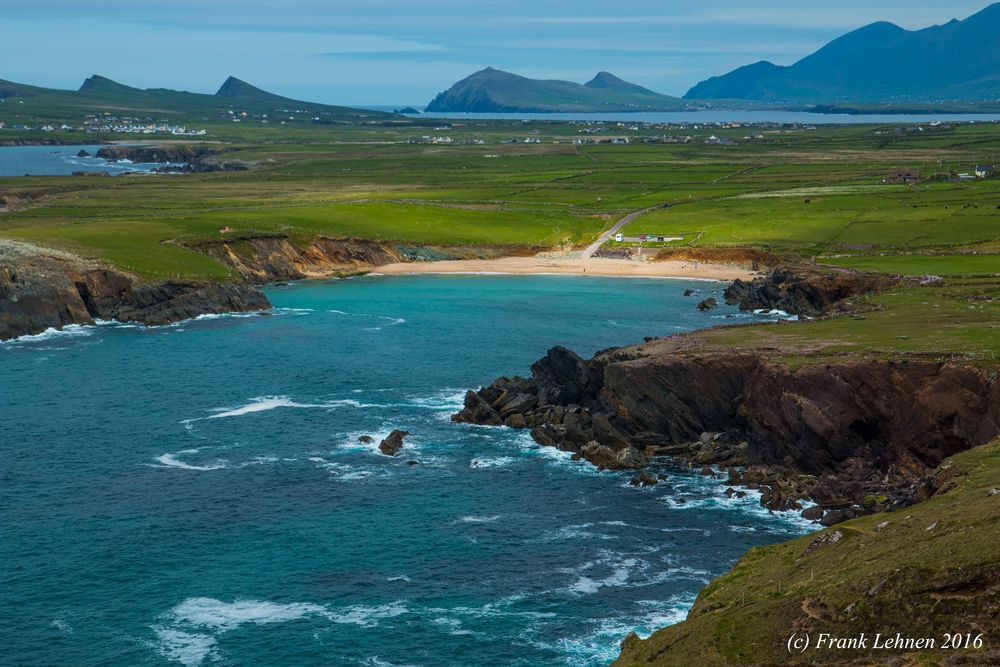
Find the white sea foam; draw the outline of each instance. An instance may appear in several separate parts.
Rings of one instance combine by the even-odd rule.
[[[273,308],[270,312],[277,315],[307,315],[316,311],[314,309],[306,308],[295,308],[285,307],[283,308]]]
[[[777,526],[796,533],[803,533],[816,529],[816,524],[801,517],[801,510],[777,511],[769,510],[760,503],[762,494],[759,490],[745,489],[745,497],[740,498],[736,495],[729,497],[722,492],[726,485],[715,480],[692,480],[693,485],[697,488],[696,494],[683,493],[683,487],[679,487],[680,494],[662,498],[675,509],[681,510],[692,509],[714,509],[737,512],[743,515],[765,520],[772,527]]]
[[[236,407],[213,408],[209,416],[184,420],[179,423],[187,425],[201,420],[227,418],[236,417],[283,408],[298,409],[332,409],[344,407],[363,408],[381,407],[375,405],[365,404],[353,399],[347,399],[333,400],[320,403],[298,403],[287,396],[279,395],[277,396],[262,396],[250,398],[249,403]]]
[[[57,618],[52,621],[50,625],[56,628],[62,632],[66,634],[73,634],[74,630],[70,624],[63,619]]]
[[[569,592],[580,595],[596,593],[602,587],[622,587],[627,585],[630,579],[632,570],[641,563],[648,565],[643,561],[633,558],[629,558],[621,561],[615,565],[611,574],[602,579],[594,579],[583,575],[573,584],[568,587]]]
[[[217,643],[215,638],[207,634],[185,632],[177,629],[160,627],[152,627],[154,633],[159,641],[155,646],[156,650],[165,658],[179,662],[187,667],[196,667],[204,662],[208,657],[217,658]]]
[[[258,310],[256,311],[220,313],[208,313],[199,315],[193,318],[194,321],[208,321],[226,319],[242,319],[256,317],[261,315],[266,311]]]
[[[459,410],[464,406],[464,402],[467,391],[460,389],[448,388],[427,396],[422,396],[408,397],[407,401],[415,407],[453,412]],[[407,403],[399,407],[411,407]]]
[[[490,458],[474,459],[470,461],[469,467],[473,469],[480,469],[500,467],[506,466],[516,462],[517,459],[510,457],[500,457],[496,458]]]
[[[37,334],[31,334],[25,335],[2,342],[0,346],[7,347],[22,344],[29,344],[74,337],[90,336],[97,332],[97,327],[93,325],[85,325],[69,324],[60,329],[54,328],[49,328],[42,332]]]
[[[399,602],[372,607],[359,605],[353,606],[334,612],[326,614],[331,621],[341,624],[351,624],[366,628],[377,626],[381,620],[392,618],[405,614],[409,610]]]
[[[459,518],[458,521],[464,523],[480,524],[495,523],[502,517],[499,515],[485,516],[467,515]]]
[[[390,323],[388,326],[397,326],[406,323],[406,320],[402,318],[389,317],[385,316],[379,316],[379,318]]]
[[[213,464],[200,466],[186,463],[176,458],[177,454],[190,453],[188,452],[179,452],[177,453],[167,453],[155,458],[155,460],[165,467],[177,468],[186,470],[207,471],[223,469],[229,467],[228,462],[221,460]]]
[[[310,603],[296,603],[284,604],[255,600],[238,600],[228,603],[212,598],[199,597],[187,599],[172,609],[170,614],[176,622],[223,632],[234,629],[244,624],[261,624],[280,623],[295,620],[310,615],[321,615],[326,612],[326,608]]]

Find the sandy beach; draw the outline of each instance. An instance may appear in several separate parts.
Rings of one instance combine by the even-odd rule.
[[[553,274],[698,279],[728,281],[739,279],[751,279],[756,275],[753,271],[736,266],[682,261],[644,261],[598,258],[562,257],[547,255],[538,255],[531,257],[511,257],[483,260],[463,260],[428,262],[398,263],[381,266],[375,269],[375,273],[386,274],[473,273],[518,274]]]

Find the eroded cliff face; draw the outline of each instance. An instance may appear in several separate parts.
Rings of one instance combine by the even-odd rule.
[[[371,269],[376,266],[401,261],[400,256],[378,242],[352,239],[333,239],[322,237],[318,238],[305,248],[300,248],[282,235],[229,238],[223,241],[193,244],[189,247],[212,257],[231,268],[246,281],[259,284],[271,282],[352,274]]]
[[[918,360],[888,361],[857,359],[793,368],[756,354],[690,354],[664,350],[655,343],[606,351],[587,361],[560,347],[532,366],[532,378],[501,378],[488,387],[467,394],[464,409],[452,418],[456,421],[531,429],[536,442],[572,451],[602,467],[637,467],[657,456],[669,456],[694,464],[730,467],[730,482],[762,489],[766,506],[776,509],[800,508],[799,500],[811,499],[827,510],[824,520],[829,523],[923,499],[932,490],[921,486],[921,479],[946,457],[984,443],[1000,433],[1000,384],[995,373],[974,366]]]
[[[494,248],[415,246],[397,243],[350,238],[317,237],[309,245],[302,247],[292,242],[287,236],[278,234],[233,237],[222,240],[188,244],[190,248],[214,258],[232,269],[248,282],[261,284],[270,282],[351,275],[372,270],[379,266],[398,262],[427,261],[497,257],[531,251],[524,248]]]
[[[7,339],[73,324],[92,324],[95,319],[141,322],[150,325],[161,325],[209,313],[244,312],[271,308],[267,298],[259,289],[245,284],[172,281],[145,284],[124,273],[106,268],[70,254],[41,248],[27,244],[6,241],[0,244],[0,339]]]

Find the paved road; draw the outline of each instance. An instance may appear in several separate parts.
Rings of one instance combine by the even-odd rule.
[[[630,213],[620,220],[612,227],[606,231],[592,244],[585,249],[580,257],[583,259],[590,259],[602,245],[612,238],[618,231],[639,216],[645,213],[662,207],[662,205],[655,206],[646,208]]]

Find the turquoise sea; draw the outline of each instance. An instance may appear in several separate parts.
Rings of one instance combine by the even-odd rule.
[[[276,308],[272,313],[207,317],[158,329],[107,323],[0,343],[0,663],[16,665],[603,665],[615,657],[621,638],[682,620],[699,589],[752,546],[781,541],[810,529],[797,518],[765,512],[754,498],[728,499],[721,482],[678,470],[651,490],[631,488],[626,473],[600,472],[553,449],[537,448],[525,432],[450,423],[465,393],[503,374],[523,373],[555,343],[589,355],[600,349],[730,321],[731,308],[701,314],[683,290],[719,291],[719,283],[550,276],[398,276],[296,284],[267,290]],[[383,437],[395,427],[412,433],[400,458],[383,457],[359,436]]]

